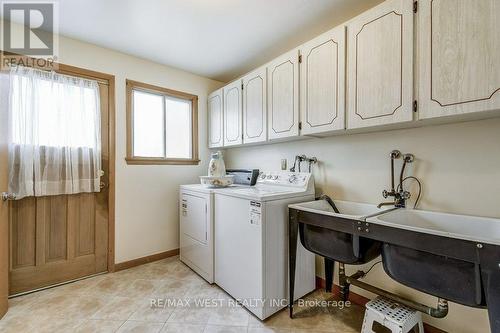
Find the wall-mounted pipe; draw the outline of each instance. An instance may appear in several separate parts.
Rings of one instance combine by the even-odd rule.
[[[318,161],[316,157],[308,157],[304,154],[300,155],[296,155],[295,158],[293,166],[290,170],[292,172],[296,172],[297,167],[298,165],[298,172],[301,172],[301,163],[303,162],[307,162],[308,164],[308,172],[311,172],[312,168],[312,165],[317,163]]]
[[[444,299],[439,298],[437,307],[433,308],[420,303],[403,298],[393,293],[384,290],[366,283],[358,280],[361,277],[365,275],[363,271],[359,271],[355,273],[355,274],[341,278],[341,282],[343,280],[349,285],[351,284],[360,288],[371,292],[381,296],[385,297],[408,307],[429,315],[436,318],[444,318],[448,313],[448,301]],[[342,272],[341,270],[339,276]]]

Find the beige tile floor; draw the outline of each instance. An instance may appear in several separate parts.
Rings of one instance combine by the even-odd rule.
[[[303,307],[297,309],[295,319],[289,319],[287,309],[262,322],[240,306],[231,306],[230,297],[218,287],[207,283],[183,264],[176,257],[144,265],[112,274],[106,274],[16,298],[9,300],[10,310],[0,322],[0,332],[145,332],[158,332],[221,333],[244,332],[253,333],[288,332],[292,333],[309,332],[315,333],[328,332],[350,333],[360,331],[363,317],[363,309],[355,305],[343,309],[332,307]],[[190,301],[189,306],[173,305],[153,308],[151,304],[151,299],[168,299]],[[316,291],[307,297],[312,300],[333,300],[332,296],[321,291]],[[215,307],[201,307],[194,304],[193,299],[216,300]]]

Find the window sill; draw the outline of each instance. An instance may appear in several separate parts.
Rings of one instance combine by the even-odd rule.
[[[158,158],[136,157],[126,157],[125,160],[128,165],[198,165],[201,161],[197,159],[170,159]]]

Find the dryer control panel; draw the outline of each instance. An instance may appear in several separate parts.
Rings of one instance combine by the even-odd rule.
[[[299,172],[277,171],[275,172],[261,172],[257,181],[257,183],[271,185],[276,185],[294,187],[307,187],[311,177],[311,173]]]

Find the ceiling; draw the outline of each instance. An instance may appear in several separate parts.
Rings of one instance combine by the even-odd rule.
[[[206,77],[226,82],[270,60],[284,52],[373,6],[383,0],[141,0],[59,0],[59,33],[63,35],[185,70]]]

